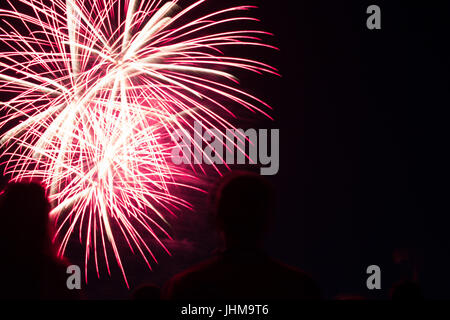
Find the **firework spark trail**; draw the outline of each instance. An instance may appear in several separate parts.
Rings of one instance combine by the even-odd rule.
[[[163,226],[168,224],[165,216],[180,207],[191,208],[189,203],[170,192],[174,186],[199,190],[194,183],[186,184],[179,182],[187,176],[196,179],[184,169],[174,166],[170,160],[171,151],[177,144],[169,141],[175,129],[193,129],[192,121],[202,121],[205,127],[228,128],[233,126],[221,115],[226,114],[236,117],[226,106],[226,101],[237,104],[253,112],[267,115],[268,105],[240,89],[237,79],[225,70],[239,69],[277,74],[275,69],[261,62],[223,55],[222,49],[228,46],[253,46],[272,47],[263,43],[259,37],[269,33],[256,30],[242,30],[237,27],[240,23],[257,20],[241,14],[254,7],[238,6],[191,18],[195,11],[205,4],[206,0],[195,1],[182,10],[176,1],[96,0],[83,2],[75,0],[18,0],[0,11],[4,24],[0,29],[0,40],[8,49],[0,53],[0,87],[2,91],[13,93],[15,97],[1,105],[0,126],[4,128],[0,143],[2,153],[7,159],[5,172],[16,181],[39,176],[47,186],[53,206],[51,215],[58,227],[55,238],[60,238],[59,254],[64,255],[69,239],[78,227],[80,240],[85,242],[86,282],[88,259],[93,251],[98,276],[98,251],[102,250],[109,273],[108,247],[112,250],[128,287],[127,279],[114,233],[120,233],[133,251],[137,250],[151,269],[149,258],[157,260],[139,230],[144,229],[168,252],[157,236],[162,233],[169,237]],[[28,7],[26,14],[19,9],[19,5]],[[112,224],[119,226],[113,232]]]

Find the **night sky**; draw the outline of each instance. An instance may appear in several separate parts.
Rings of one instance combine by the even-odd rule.
[[[403,266],[394,263],[393,252],[406,251],[417,266],[419,279],[428,297],[448,297],[446,271],[449,261],[448,241],[445,222],[449,204],[445,203],[443,170],[446,139],[444,133],[448,103],[449,72],[448,35],[448,5],[425,2],[393,1],[300,1],[296,8],[276,2],[262,4],[263,21],[275,32],[281,49],[279,64],[283,78],[274,84],[273,100],[276,104],[281,132],[281,169],[277,180],[280,202],[277,226],[273,244],[274,251],[286,261],[303,267],[317,278],[327,296],[332,297],[339,293],[357,293],[367,297],[382,298],[387,296],[389,287],[405,271]],[[380,265],[382,272],[382,290],[369,293],[365,286],[365,269],[371,264]],[[366,29],[366,8],[371,4],[379,4],[382,14],[382,30]]]

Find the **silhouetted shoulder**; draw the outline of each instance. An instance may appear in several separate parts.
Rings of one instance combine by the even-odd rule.
[[[49,257],[43,265],[42,276],[42,288],[41,299],[58,300],[74,300],[80,299],[80,295],[78,290],[69,290],[67,286],[67,276],[68,278],[67,269],[69,263],[67,260],[54,257]]]
[[[208,275],[214,274],[214,270],[219,263],[220,258],[217,255],[192,267],[182,272],[177,274],[170,279],[165,285],[162,290],[162,295],[163,299],[186,299],[193,298],[194,295],[199,296],[198,292],[193,292],[195,286],[199,287],[203,283],[208,280]]]
[[[290,265],[285,264],[275,259],[271,259],[275,267],[279,269],[276,273],[279,274],[282,279],[287,282],[291,282],[291,285],[289,287],[293,298],[316,299],[321,299],[321,294],[320,289],[318,285],[309,274],[298,268]]]
[[[319,299],[320,295],[318,287],[310,276],[298,269],[283,264],[263,255],[255,254],[238,253],[217,256],[176,275],[170,280],[165,288],[164,298],[177,299]]]

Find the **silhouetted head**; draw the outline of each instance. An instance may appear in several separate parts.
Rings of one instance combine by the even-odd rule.
[[[25,255],[40,254],[48,250],[50,241],[48,231],[48,215],[50,206],[43,187],[37,183],[9,183],[0,195],[0,212],[2,239],[4,239],[2,244],[8,252]]]
[[[144,284],[146,285],[142,285],[135,289],[132,295],[132,299],[135,300],[159,300],[161,292],[160,288],[156,285],[152,284]]]
[[[219,187],[215,199],[217,219],[221,230],[223,231],[227,246],[256,246],[260,244],[272,216],[274,195],[272,187],[267,181],[260,176],[256,174],[248,172],[234,172],[224,178]]]
[[[420,286],[415,282],[407,280],[403,281],[401,281],[395,284],[392,288],[390,293],[392,300],[403,300],[407,301],[416,300],[422,300],[424,297]]]

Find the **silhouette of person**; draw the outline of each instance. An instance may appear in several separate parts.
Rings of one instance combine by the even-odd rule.
[[[2,287],[0,295],[2,299],[66,299],[77,298],[78,294],[69,290],[66,286],[66,263],[58,259],[52,250],[52,246],[49,227],[49,216],[50,204],[45,194],[45,190],[40,184],[33,182],[31,183],[9,183],[0,195],[0,233],[1,237],[0,246],[0,253],[2,257],[0,267],[0,273],[2,277]]]
[[[318,287],[314,281],[303,272],[293,267],[285,265],[271,258],[265,254],[262,248],[264,236],[272,216],[274,204],[273,189],[261,176],[247,172],[235,172],[224,178],[220,184],[214,200],[218,226],[222,234],[225,246],[225,250],[212,258],[175,276],[167,282],[163,289],[163,298],[168,299],[319,299],[320,295]]]

